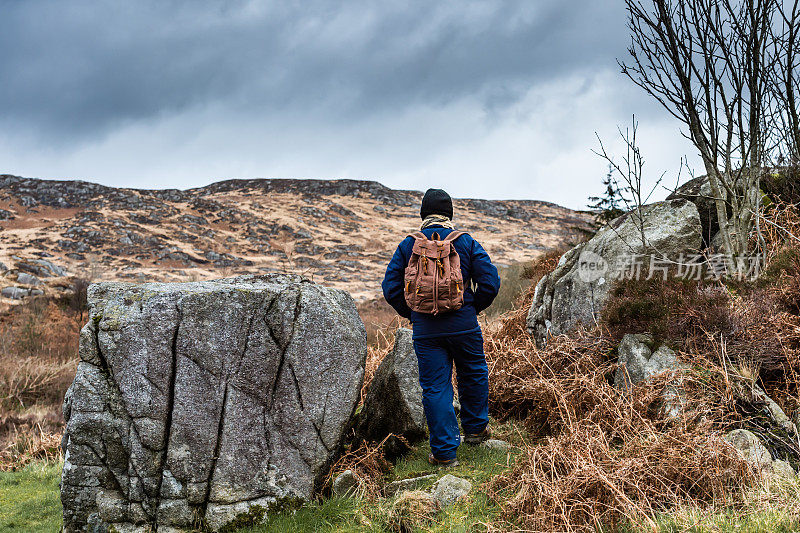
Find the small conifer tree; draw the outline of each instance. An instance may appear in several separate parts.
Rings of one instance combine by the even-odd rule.
[[[617,181],[614,176],[614,169],[610,164],[608,172],[602,182],[605,190],[601,196],[591,196],[587,199],[590,203],[586,206],[596,213],[596,223],[605,225],[625,212],[623,208],[627,203]]]

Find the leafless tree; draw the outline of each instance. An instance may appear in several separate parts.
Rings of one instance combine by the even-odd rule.
[[[776,67],[769,71],[769,126],[770,153],[775,155],[772,164],[795,166],[800,162],[800,116],[798,88],[800,84],[800,20],[800,2],[796,0],[777,2],[777,21],[773,26],[772,45],[769,49],[771,63]]]
[[[698,150],[708,177],[719,221],[724,251],[732,260],[749,252],[750,237],[760,209],[760,180],[765,157],[766,103],[772,58],[768,51],[773,41],[772,27],[779,0],[626,0],[628,23],[632,38],[629,61],[620,63],[623,73],[654,98],[686,127],[684,134]]]
[[[622,158],[622,163],[618,163],[607,151],[598,134],[599,149],[593,151],[608,162],[611,170],[616,176],[622,185],[621,190],[622,194],[620,198],[626,209],[630,213],[635,224],[641,240],[642,247],[646,248],[648,244],[645,234],[644,219],[642,208],[648,201],[663,179],[663,173],[649,191],[643,189],[644,159],[637,141],[638,123],[634,115],[631,126],[625,130],[619,129],[619,134],[625,145],[625,154]]]

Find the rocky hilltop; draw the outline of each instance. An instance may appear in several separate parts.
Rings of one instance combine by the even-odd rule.
[[[82,181],[56,181],[0,175],[0,272],[8,296],[12,286],[32,290],[37,280],[35,264],[48,264],[74,275],[97,280],[164,281],[202,280],[236,274],[286,272],[301,274],[321,283],[350,291],[358,300],[376,296],[385,266],[401,236],[416,229],[421,191],[394,190],[373,181],[274,179],[225,180],[201,188],[149,190],[110,187]],[[542,201],[456,199],[456,224],[479,239],[498,265],[532,259],[544,250],[574,240],[589,227],[591,216]]]

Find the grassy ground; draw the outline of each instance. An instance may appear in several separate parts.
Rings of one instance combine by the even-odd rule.
[[[56,463],[39,463],[31,463],[17,472],[0,472],[0,532],[57,532],[61,525],[61,505],[59,497],[59,481],[61,465]]]
[[[756,489],[741,498],[742,503],[731,509],[712,509],[682,508],[658,519],[655,530],[643,522],[620,529],[626,533],[653,532],[673,533],[684,532],[788,533],[800,531],[800,521],[788,511],[796,507],[800,497],[800,480],[774,482]],[[474,486],[470,497],[445,510],[420,519],[412,531],[452,532],[484,531],[487,522],[506,530],[498,521],[499,508],[482,490],[481,484],[493,476],[505,470],[515,455],[464,446],[459,452],[460,466],[445,471],[427,466],[428,445],[421,445],[396,465],[386,480],[400,479],[432,473],[448,473],[471,480]],[[39,462],[30,464],[17,472],[0,472],[0,532],[57,532],[61,525],[61,507],[57,490],[61,464]],[[267,524],[239,529],[238,533],[293,532],[378,532],[399,531],[399,521],[405,517],[396,508],[394,499],[374,501],[358,498],[333,498],[309,505],[296,511],[275,515]]]
[[[295,512],[288,512],[275,516],[267,524],[239,530],[243,532],[304,532],[308,531],[327,532],[380,532],[400,530],[399,522],[409,523],[418,522],[414,530],[438,532],[468,532],[485,529],[482,525],[498,520],[500,508],[485,494],[482,484],[509,467],[515,455],[513,451],[509,453],[476,447],[462,446],[459,450],[459,466],[446,469],[433,467],[426,462],[430,450],[428,444],[420,444],[407,457],[399,461],[387,477],[387,482],[430,474],[450,474],[470,480],[474,488],[466,499],[446,509],[424,517],[414,517],[398,508],[397,499],[388,499],[375,501],[359,498],[331,499],[305,507]]]
[[[436,473],[443,475],[447,473],[468,479],[473,483],[473,491],[468,499],[431,516],[433,520],[425,530],[430,531],[465,532],[474,531],[476,527],[496,519],[500,508],[482,491],[481,484],[506,468],[514,454],[464,446],[459,452],[460,466],[448,469],[439,469],[426,464],[429,448],[426,444],[416,447],[410,455],[398,462],[386,481]],[[18,471],[0,473],[0,531],[57,532],[61,524],[61,508],[58,489],[61,464],[33,463]],[[276,515],[267,524],[237,530],[241,532],[347,532],[392,531],[401,518],[415,518],[399,516],[392,499],[376,501],[357,498],[333,498],[309,505],[296,511]]]

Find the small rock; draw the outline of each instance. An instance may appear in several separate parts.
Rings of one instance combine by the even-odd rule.
[[[17,276],[17,282],[23,284],[36,286],[41,285],[41,281],[37,277],[30,274],[24,272],[20,272]]]
[[[774,476],[779,477],[789,478],[793,478],[797,475],[794,470],[788,462],[781,460],[777,459],[771,462],[771,471]]]
[[[618,366],[614,380],[614,387],[628,389],[637,384],[650,379],[664,372],[685,368],[678,359],[674,351],[664,345],[652,352],[653,338],[648,334],[625,334],[618,348]],[[682,380],[680,377],[665,388],[662,399],[665,412],[667,418],[675,418],[679,416],[685,403],[685,397],[682,388]]]
[[[451,505],[468,494],[472,488],[472,483],[465,479],[454,476],[450,474],[447,474],[437,481],[433,488],[433,495],[442,507]]]
[[[775,401],[770,398],[762,388],[755,386],[752,392],[753,398],[763,403],[766,410],[774,421],[791,434],[796,434],[796,426]]]
[[[740,454],[746,461],[759,471],[770,471],[772,464],[772,457],[767,449],[756,435],[749,431],[744,429],[736,429],[729,432],[725,438]]]
[[[427,483],[436,479],[436,474],[431,474],[429,475],[410,478],[391,482],[385,485],[383,490],[386,497],[390,497],[401,492],[419,489]]]
[[[350,496],[354,494],[358,486],[358,480],[354,474],[353,471],[348,469],[338,475],[334,480],[332,486],[332,494],[337,497],[341,497]]]
[[[18,287],[5,287],[0,290],[0,296],[7,298],[14,299],[18,300],[23,298],[29,294],[29,290],[24,288]]]
[[[6,265],[4,263],[0,262],[0,273],[4,273],[8,271],[8,269]]]
[[[663,372],[682,368],[674,352],[666,346],[662,346],[653,352],[652,347],[653,340],[651,336],[646,334],[625,334],[618,348],[618,362],[619,366],[615,374],[614,385],[619,388],[623,387],[628,388]]]
[[[504,452],[509,450],[513,447],[507,442],[499,439],[489,439],[480,444],[480,447],[492,450],[502,451]]]

